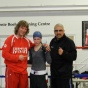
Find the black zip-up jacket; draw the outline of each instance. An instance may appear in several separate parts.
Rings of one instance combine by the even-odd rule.
[[[56,37],[53,38],[50,43],[51,52],[50,52],[52,60],[51,67],[51,75],[52,77],[65,78],[71,78],[72,76],[73,62],[75,59],[76,61],[77,53],[76,48],[74,42],[69,38],[65,35],[63,37],[58,40],[57,39]],[[59,55],[58,52],[59,47],[63,49],[64,50],[62,55]]]

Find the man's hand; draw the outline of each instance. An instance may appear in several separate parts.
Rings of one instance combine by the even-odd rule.
[[[60,55],[64,54],[63,53],[63,49],[60,47],[59,46],[58,53]]]
[[[25,60],[23,59],[28,57],[27,56],[21,55],[19,55],[19,60],[21,61]]]
[[[43,44],[44,48],[45,46],[46,51],[50,51],[50,46],[47,44]]]

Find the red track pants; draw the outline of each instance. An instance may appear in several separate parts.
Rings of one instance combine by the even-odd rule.
[[[28,74],[21,74],[12,72],[8,67],[6,67],[5,80],[6,83],[5,88],[28,88]]]

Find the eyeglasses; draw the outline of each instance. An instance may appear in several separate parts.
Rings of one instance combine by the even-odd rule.
[[[54,32],[62,32],[64,30],[54,30]]]

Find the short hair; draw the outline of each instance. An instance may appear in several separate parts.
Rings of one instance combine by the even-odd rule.
[[[28,22],[24,20],[20,20],[16,25],[14,29],[14,33],[17,34],[18,32],[19,27],[22,27],[20,26],[25,27],[27,28],[27,31],[25,35],[27,35],[29,32],[29,26]]]
[[[64,26],[61,24],[59,23],[55,25],[54,28],[54,29],[59,26],[63,28],[64,30]]]

